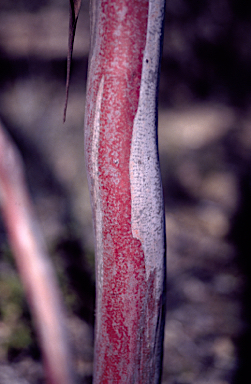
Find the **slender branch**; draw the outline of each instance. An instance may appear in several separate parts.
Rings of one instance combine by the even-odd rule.
[[[46,371],[48,383],[53,384],[68,384],[72,383],[71,363],[64,323],[65,315],[60,296],[53,268],[49,258],[37,223],[34,216],[33,210],[25,183],[22,162],[17,149],[8,136],[0,121],[0,203],[8,235],[21,278],[35,322],[41,345]]]

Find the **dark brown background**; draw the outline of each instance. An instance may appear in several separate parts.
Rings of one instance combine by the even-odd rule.
[[[159,130],[160,157],[166,208],[167,248],[167,303],[163,384],[237,384],[250,381],[249,357],[250,331],[250,230],[251,206],[250,199],[251,177],[250,159],[251,139],[251,22],[251,6],[247,0],[211,0],[205,1],[167,0],[165,31],[160,87]],[[56,267],[69,314],[68,324],[73,346],[75,368],[81,382],[91,383],[93,348],[94,290],[94,267],[92,224],[83,153],[83,128],[89,36],[88,4],[84,1],[80,14],[73,61],[67,121],[62,124],[66,67],[68,20],[68,4],[66,0],[0,0],[0,116],[21,151],[25,162],[28,183],[51,257]],[[40,355],[29,314],[19,283],[2,224],[0,242],[0,383],[44,383],[40,360]]]

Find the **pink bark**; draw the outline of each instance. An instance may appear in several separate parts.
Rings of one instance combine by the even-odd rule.
[[[0,121],[0,203],[8,235],[15,258],[20,276],[31,308],[41,345],[45,367],[47,383],[52,384],[73,384],[71,366],[72,362],[70,357],[65,327],[64,324],[65,316],[53,268],[48,255],[37,223],[34,216],[33,210],[26,187],[21,159],[17,150],[4,130]]]
[[[93,212],[96,241],[97,295],[94,383],[158,383],[160,379],[162,358],[163,328],[164,321],[163,310],[163,298],[165,275],[164,224],[164,213],[156,143],[156,104],[160,49],[161,26],[163,19],[164,2],[159,0],[97,0],[92,2],[91,50],[89,64],[85,128],[86,148],[86,158]],[[151,138],[149,155],[146,143],[148,130]],[[149,116],[143,122],[142,107]],[[142,155],[141,152],[140,135],[147,134],[142,139]]]

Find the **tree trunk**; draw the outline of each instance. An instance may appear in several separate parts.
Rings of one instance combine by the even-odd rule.
[[[93,0],[91,6],[91,47],[89,63],[85,128],[86,159],[93,214],[96,244],[96,289],[97,293],[96,308],[94,380],[94,384],[109,383],[133,383],[152,384],[159,383],[161,375],[164,324],[165,242],[164,207],[157,146],[157,95],[164,9],[164,0]]]
[[[26,186],[21,158],[17,149],[14,144],[8,136],[0,121],[0,203],[5,225],[21,279],[23,284],[35,323],[41,346],[45,368],[47,383],[52,384],[73,384],[72,362],[68,347],[68,343],[65,325],[65,312],[62,303],[53,267],[50,260],[37,222],[34,214],[33,209]]]

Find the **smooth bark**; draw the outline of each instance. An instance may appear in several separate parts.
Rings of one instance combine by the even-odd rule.
[[[46,380],[50,384],[73,384],[71,366],[72,363],[68,345],[67,334],[64,323],[65,319],[65,315],[53,267],[50,260],[34,214],[33,209],[26,186],[21,158],[17,149],[0,122],[0,203],[5,225],[21,279],[23,284],[35,323],[41,346],[45,367]]]

